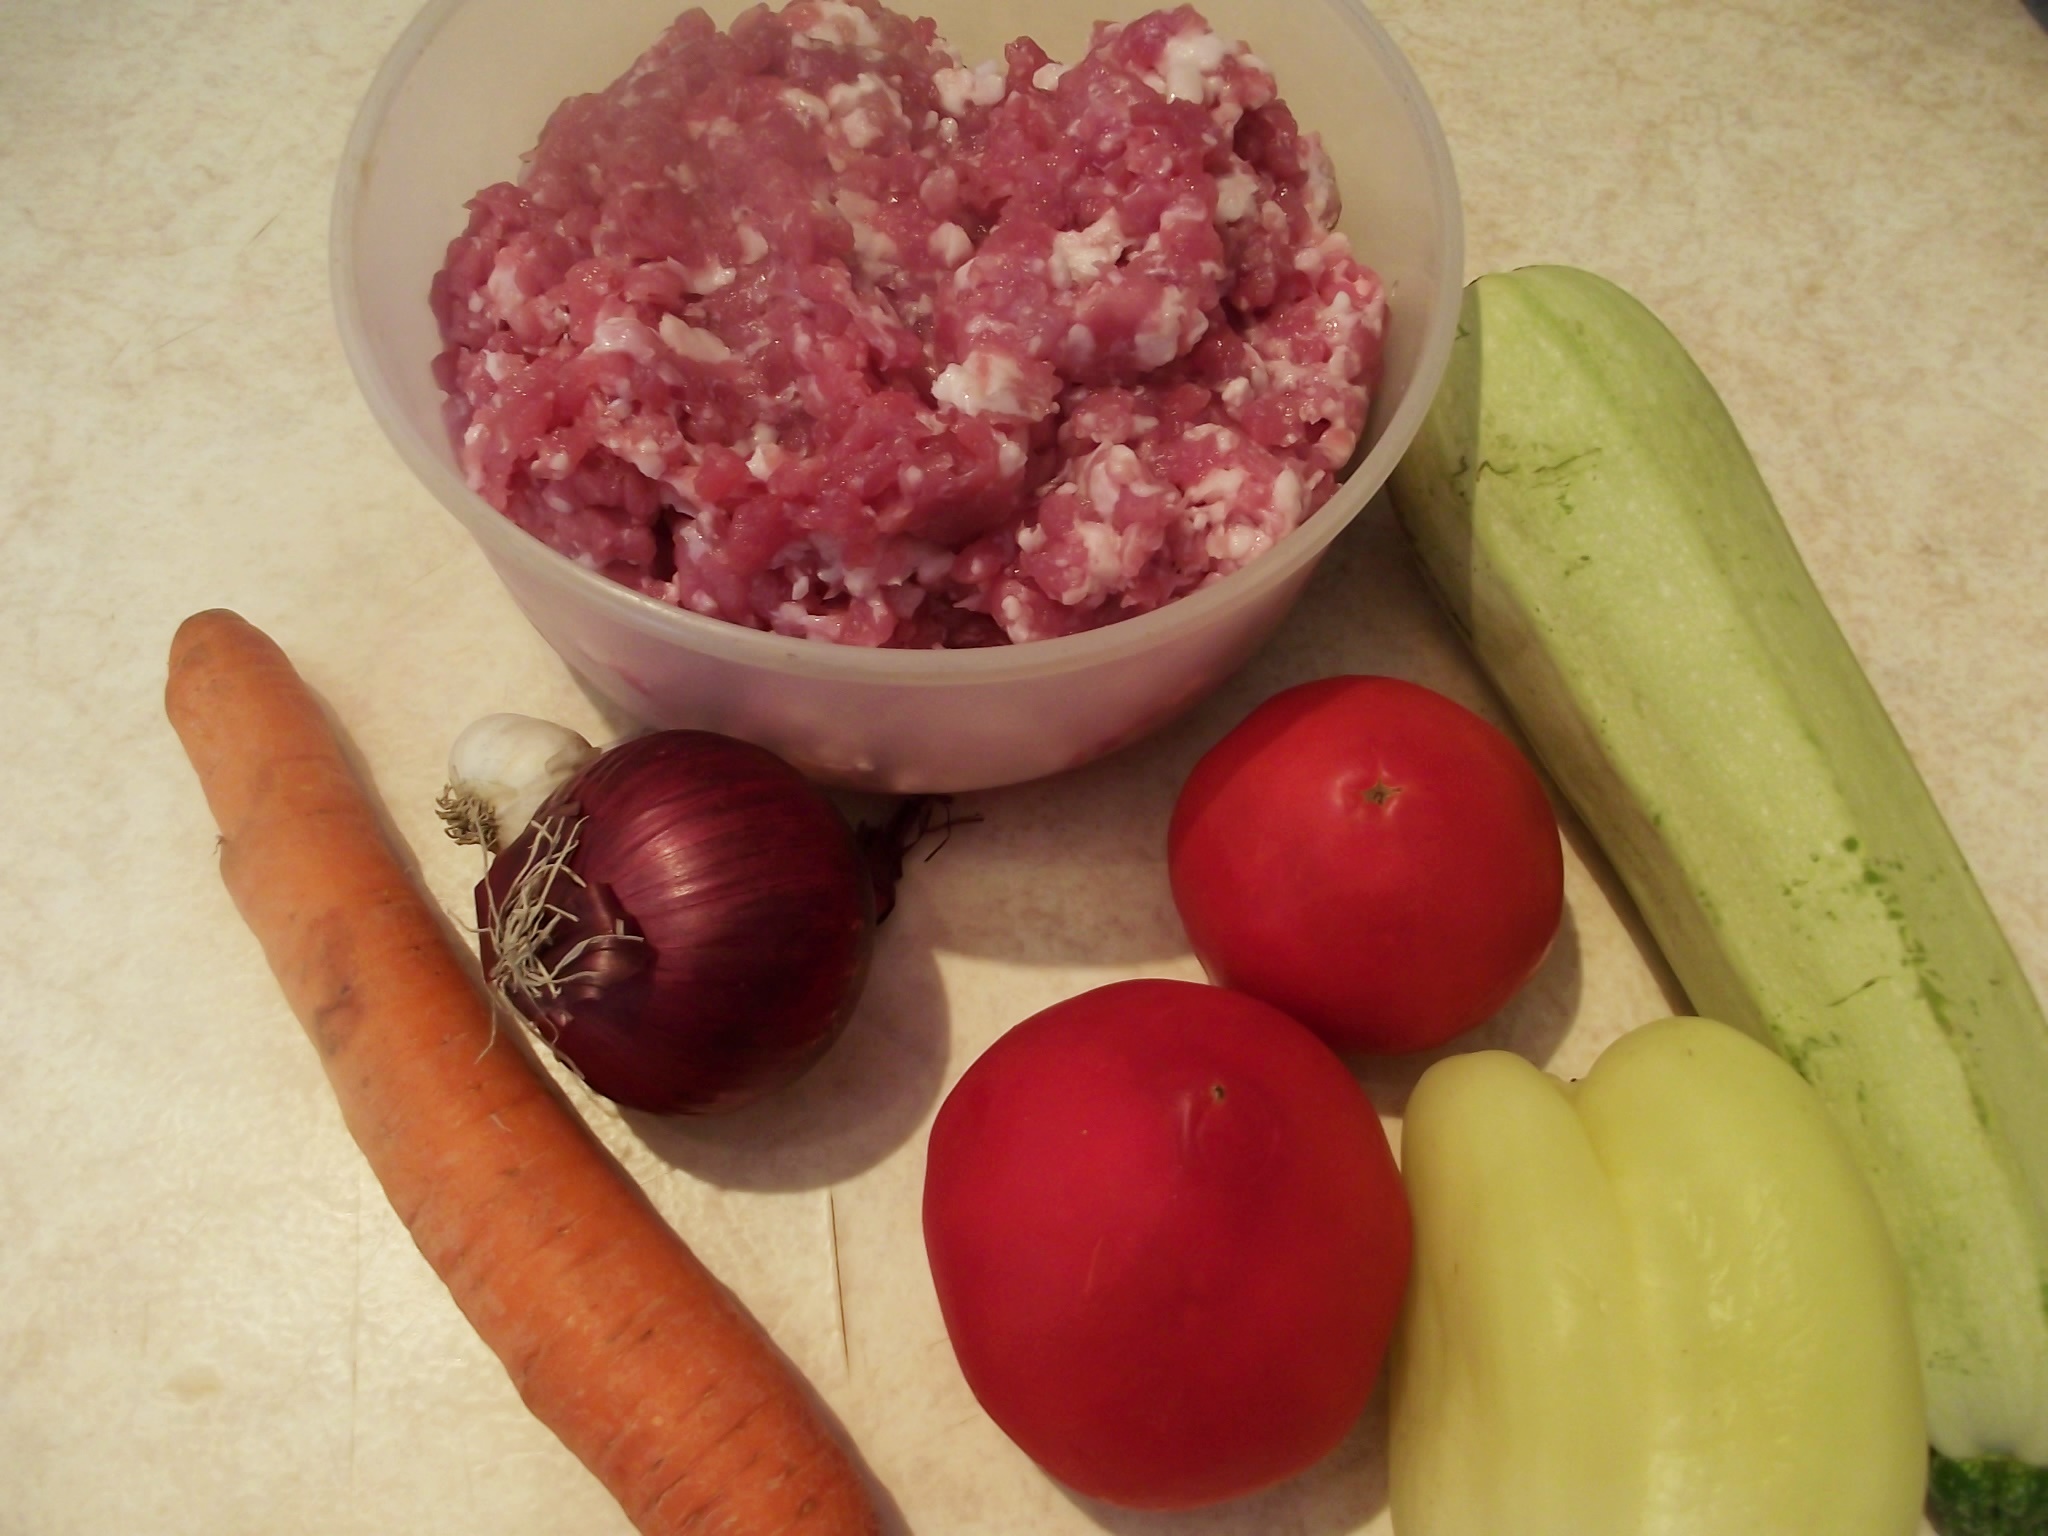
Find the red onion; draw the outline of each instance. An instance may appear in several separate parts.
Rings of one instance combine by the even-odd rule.
[[[626,1106],[660,1114],[730,1110],[785,1085],[812,1065],[841,1033],[857,1002],[868,970],[878,895],[886,902],[890,886],[834,804],[795,770],[766,749],[705,731],[669,731],[627,740],[591,760],[547,799],[477,887],[483,968],[493,987],[594,1091]]]

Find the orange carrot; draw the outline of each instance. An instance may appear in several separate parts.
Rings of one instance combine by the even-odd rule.
[[[592,1470],[646,1536],[874,1533],[878,1517],[851,1459],[827,1429],[801,1378],[646,1200],[539,1069],[515,1030],[494,1028],[486,1001],[437,914],[399,864],[319,705],[275,643],[234,614],[216,610],[187,619],[173,641],[165,703],[221,831],[221,875],[322,1059],[348,1125],[400,1218],[471,1324],[504,1364],[529,1408]]]

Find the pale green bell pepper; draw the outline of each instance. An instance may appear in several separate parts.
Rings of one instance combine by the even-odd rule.
[[[1631,1032],[1608,1049],[1581,1083],[1568,1084],[1505,1052],[1468,1053],[1436,1063],[1417,1084],[1404,1116],[1401,1159],[1415,1218],[1415,1263],[1393,1363],[1390,1499],[1397,1536],[1908,1536],[1918,1528],[1926,1465],[1921,1374],[1900,1265],[1873,1197],[1815,1092],[1773,1053],[1729,1027],[1702,1019],[1668,1019]]]

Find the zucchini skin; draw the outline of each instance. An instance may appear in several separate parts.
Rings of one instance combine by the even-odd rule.
[[[1737,1025],[1774,1047],[1820,1091],[1877,1194],[1906,1271],[1935,1451],[1954,1461],[1997,1454],[2048,1467],[2048,1027],[2025,976],[1887,715],[1816,589],[1732,420],[1680,343],[1640,304],[1606,280],[1566,267],[1534,267],[1482,278],[1468,287],[1450,366],[1423,429],[1390,483],[1392,504],[1428,578],[1553,778],[1607,853],[1697,1011]]]
[[[2035,1536],[2048,1531],[2048,1473],[2009,1458],[1993,1456],[1958,1463],[1931,1451],[1928,1505],[1934,1523],[1943,1536]]]

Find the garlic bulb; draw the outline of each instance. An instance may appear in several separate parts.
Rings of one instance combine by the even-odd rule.
[[[451,747],[447,785],[438,807],[452,839],[494,851],[516,838],[542,803],[597,752],[582,735],[554,723],[513,713],[498,713],[482,717],[464,729]]]

